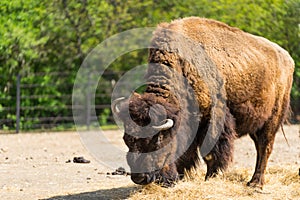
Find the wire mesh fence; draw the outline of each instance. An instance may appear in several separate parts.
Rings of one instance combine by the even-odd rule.
[[[0,132],[14,131],[16,132],[38,130],[50,130],[48,129],[60,130],[75,129],[73,110],[80,110],[82,119],[80,126],[87,129],[100,125],[107,125],[114,124],[114,120],[110,108],[111,99],[114,83],[122,76],[123,72],[114,72],[110,71],[104,73],[98,84],[96,91],[92,93],[89,89],[88,79],[85,84],[86,90],[82,91],[82,98],[84,98],[85,105],[72,105],[72,96],[74,81],[77,75],[73,72],[41,72],[25,74],[18,74],[10,78],[9,81],[0,75]],[[300,119],[300,104],[299,99],[291,99],[292,113],[291,123],[299,123]],[[97,112],[90,112],[94,110]]]
[[[100,125],[112,124],[113,120],[110,108],[110,97],[113,87],[114,79],[120,76],[121,73],[106,72],[102,79],[98,82],[96,93],[92,95],[87,86],[81,98],[85,98],[85,105],[72,105],[72,96],[73,86],[76,74],[72,72],[38,72],[27,74],[18,74],[11,78],[9,82],[1,81],[0,88],[0,131],[15,131],[17,132],[31,130],[43,130],[54,129],[65,130],[70,128],[74,128],[74,120],[72,111],[78,109],[82,110],[85,119],[80,120],[85,123],[79,125],[86,128],[91,128],[95,125],[102,124]],[[92,109],[96,110],[96,115],[91,117]],[[95,97],[92,101],[91,97]]]

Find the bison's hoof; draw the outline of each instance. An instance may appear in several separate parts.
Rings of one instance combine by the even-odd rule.
[[[258,189],[262,190],[263,188],[263,184],[256,182],[251,182],[251,181],[247,183],[247,186]]]
[[[222,171],[218,170],[208,170],[208,171],[205,176],[205,181],[207,181],[211,178],[213,178],[217,177],[220,173]]]

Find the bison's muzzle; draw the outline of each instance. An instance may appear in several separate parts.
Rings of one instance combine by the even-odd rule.
[[[155,174],[153,173],[132,173],[131,175],[131,179],[134,183],[142,185],[145,185],[155,181]]]
[[[170,187],[175,185],[175,182],[179,180],[179,177],[177,173],[164,173],[163,171],[159,171],[158,169],[158,171],[147,173],[132,173],[131,176],[131,180],[135,183],[137,184],[144,185],[154,182],[164,187]]]

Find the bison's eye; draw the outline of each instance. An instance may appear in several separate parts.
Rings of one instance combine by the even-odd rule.
[[[158,146],[159,145],[162,144],[164,136],[162,135],[164,134],[159,134],[157,141]]]

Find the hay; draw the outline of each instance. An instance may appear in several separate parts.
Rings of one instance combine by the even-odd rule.
[[[129,199],[133,200],[144,199],[183,199],[187,200],[192,199],[207,199],[214,200],[221,199],[225,200],[230,199],[240,199],[244,200],[261,199],[300,199],[300,177],[298,173],[299,166],[286,166],[282,167],[274,166],[268,169],[266,176],[266,184],[263,190],[247,187],[246,183],[251,177],[252,173],[251,169],[234,169],[208,181],[204,181],[205,169],[200,169],[189,173],[187,179],[180,181],[174,188],[164,188],[155,184],[151,184],[141,188],[141,189],[132,193]]]

